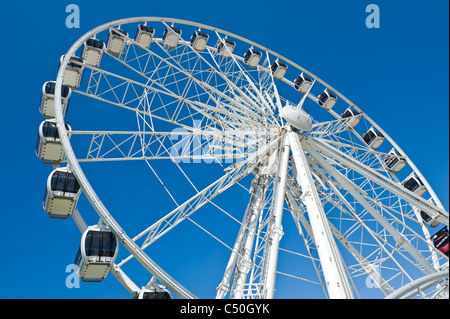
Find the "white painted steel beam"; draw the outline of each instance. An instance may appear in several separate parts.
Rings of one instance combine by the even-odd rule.
[[[272,229],[269,230],[271,238],[271,242],[269,252],[266,272],[265,295],[265,299],[273,299],[274,295],[277,265],[278,260],[279,244],[283,234],[282,227],[282,219],[284,206],[286,186],[286,180],[290,151],[290,147],[285,134],[282,138],[280,159],[277,177],[280,180],[276,183],[275,198],[275,202],[273,206],[272,216],[273,220]]]
[[[307,208],[310,223],[323,271],[329,295],[331,299],[352,299],[353,296],[343,260],[335,241],[325,213],[314,183],[308,163],[299,139],[297,134],[293,132],[288,132],[288,139],[291,146],[294,161],[297,172],[297,180],[302,189],[302,200]]]

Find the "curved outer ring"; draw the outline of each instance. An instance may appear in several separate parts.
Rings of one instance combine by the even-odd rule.
[[[293,66],[312,77],[332,91],[359,112],[388,139],[392,146],[400,152],[406,158],[408,163],[427,188],[437,206],[444,208],[429,184],[413,163],[391,138],[371,119],[360,109],[343,95],[319,78],[290,60],[261,45],[237,35],[223,30],[199,23],[179,19],[156,17],[136,17],[116,20],[99,26],[87,32],[75,42],[67,52],[60,66],[57,77],[55,91],[55,118],[61,141],[69,166],[77,178],[86,196],[98,214],[106,224],[115,234],[130,253],[151,273],[160,281],[180,297],[183,298],[195,298],[197,297],[172,278],[141,250],[138,245],[128,237],[125,232],[110,214],[97,195],[88,181],[77,160],[72,149],[64,123],[61,104],[61,90],[63,74],[68,64],[70,58],[83,43],[94,35],[109,28],[123,24],[141,22],[160,22],[177,23],[194,26],[221,33],[242,41],[266,51]],[[336,118],[337,114],[331,111]]]
[[[414,296],[418,293],[425,290],[434,285],[441,283],[444,285],[446,284],[442,282],[448,277],[448,271],[442,271],[436,273],[430,274],[415,280],[409,283],[398,289],[386,297],[385,299],[406,299]]]

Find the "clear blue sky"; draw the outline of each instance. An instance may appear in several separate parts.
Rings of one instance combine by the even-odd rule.
[[[42,83],[56,78],[59,59],[80,36],[97,25],[120,18],[139,16],[171,17],[194,21],[217,27],[245,37],[271,49],[290,59],[317,75],[358,105],[389,134],[408,155],[431,184],[447,211],[449,206],[449,31],[448,0],[418,1],[363,1],[359,0],[341,1],[326,0],[310,1],[250,1],[240,0],[218,1],[179,0],[165,1],[74,1],[5,2],[0,14],[3,23],[0,55],[2,63],[1,89],[3,116],[2,135],[0,224],[2,228],[3,247],[0,259],[0,298],[129,298],[128,294],[111,274],[102,284],[82,284],[80,289],[69,289],[65,287],[66,266],[72,262],[79,244],[79,231],[71,221],[52,220],[47,217],[41,205],[46,178],[51,170],[34,155],[38,125],[43,119],[38,110]],[[365,25],[365,7],[372,2],[378,4],[381,11],[381,29],[368,29]],[[69,29],[65,27],[66,5],[76,3],[81,10],[81,28]],[[202,281],[201,274],[187,270],[180,281],[188,286],[190,282]],[[143,181],[137,179],[136,184],[125,187],[128,193],[139,192],[145,185]],[[212,272],[224,273],[217,260],[207,260]],[[135,226],[140,221],[124,220],[125,225]],[[214,297],[215,291],[209,293],[201,291],[198,295]],[[221,262],[227,260],[228,252]]]

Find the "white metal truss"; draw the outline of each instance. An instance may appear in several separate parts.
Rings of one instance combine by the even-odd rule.
[[[231,280],[233,288],[233,298],[243,298],[245,289],[246,278],[250,269],[252,264],[251,258],[256,232],[256,228],[260,214],[264,206],[267,189],[268,177],[265,171],[261,174],[256,175],[252,183],[252,194],[241,226],[228,263],[222,281],[217,289],[217,299],[223,299],[230,290],[229,284]]]

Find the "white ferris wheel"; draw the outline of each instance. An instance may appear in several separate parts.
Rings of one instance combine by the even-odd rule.
[[[51,218],[73,218],[82,233],[80,248],[75,260],[80,278],[85,281],[101,281],[111,272],[136,298],[200,298],[193,283],[184,279],[187,272],[195,273],[198,281],[212,286],[210,298],[296,298],[296,292],[317,287],[325,298],[365,298],[376,289],[380,298],[448,298],[448,214],[430,185],[405,153],[364,111],[318,77],[286,58],[265,47],[232,33],[202,24],[171,18],[139,17],[114,21],[95,28],[78,39],[61,59],[57,79],[43,84],[40,110],[45,119],[40,126],[36,153],[44,162],[54,165],[47,183],[43,206]],[[148,189],[160,189],[159,196],[143,195],[131,185],[152,178]],[[175,259],[180,255],[181,272],[161,257],[161,251]],[[126,193],[126,211],[117,211],[112,202]],[[102,171],[111,178],[95,191],[96,174]],[[92,212],[77,210],[77,201],[86,198],[92,207]],[[210,256],[220,255],[223,266],[218,268]],[[216,283],[201,276],[213,271]],[[89,214],[95,215],[97,222],[88,227]],[[176,251],[177,246],[193,248],[188,252]],[[115,175],[123,176],[120,183],[115,183]]]

